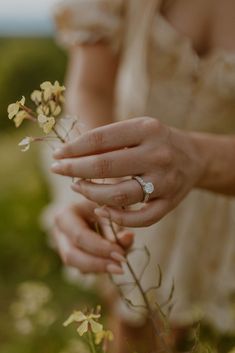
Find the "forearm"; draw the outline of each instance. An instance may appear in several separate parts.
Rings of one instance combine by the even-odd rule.
[[[79,120],[84,125],[86,129],[91,129],[100,126],[112,123],[114,115],[114,109],[113,98],[112,96],[108,97],[106,95],[98,94],[94,92],[88,92],[84,90],[77,90],[77,113]]]
[[[199,157],[202,162],[202,172],[200,180],[196,186],[203,189],[207,189],[212,191],[229,195],[235,195],[235,136],[223,136],[210,134],[196,133],[192,133],[191,135],[199,153]]]
[[[66,109],[69,114],[78,116],[81,123],[83,123],[87,129],[94,128],[98,126],[105,125],[113,122],[113,117],[115,89],[116,73],[118,65],[118,59],[112,52],[108,46],[101,44],[96,45],[81,47],[74,49],[70,55],[70,60],[67,77],[67,86]]]
[[[114,110],[114,94],[106,94],[103,92],[99,92],[83,87],[78,87],[77,82],[74,86],[70,79],[67,85],[66,110],[67,114],[78,117],[81,124],[87,129],[91,129],[100,126],[108,124],[113,122]]]

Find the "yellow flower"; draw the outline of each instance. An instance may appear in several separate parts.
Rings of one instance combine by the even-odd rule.
[[[8,116],[11,121],[15,116],[16,116],[19,111],[21,107],[25,105],[25,97],[23,96],[21,100],[16,102],[17,103],[10,104],[8,107]]]
[[[21,148],[21,151],[24,152],[28,151],[30,147],[31,142],[35,141],[34,140],[32,137],[26,137],[18,144]]]
[[[45,101],[51,100],[50,99],[54,96],[60,96],[65,91],[65,87],[60,85],[58,81],[55,81],[54,86],[51,82],[47,81],[43,83],[40,86],[43,92],[43,96]]]
[[[80,323],[78,328],[77,331],[80,336],[82,336],[87,332],[90,330],[94,333],[96,334],[102,331],[103,331],[103,325],[102,325],[96,321],[96,320],[100,318],[100,314],[93,314],[93,313],[86,315],[80,311],[75,311],[66,321],[63,325],[66,327],[67,326],[74,322]]]
[[[53,84],[52,86],[51,82],[47,81],[43,83],[40,86],[43,91],[43,96],[45,101],[47,101],[52,98],[53,92]]]
[[[40,114],[48,116],[50,114],[50,110],[48,106],[46,105],[39,105],[36,110],[37,114],[40,115]]]
[[[114,337],[113,333],[109,330],[105,331],[103,330],[101,331],[97,333],[96,332],[95,342],[98,346],[103,340],[109,341],[113,341]]]
[[[233,349],[228,352],[230,353],[235,353],[235,348],[233,348]]]
[[[55,81],[53,88],[53,93],[58,96],[59,95],[60,95],[66,90],[65,86],[60,86],[59,82],[57,81]]]
[[[41,103],[42,99],[42,92],[40,90],[37,90],[33,91],[31,95],[31,99],[34,103],[38,104]]]
[[[51,132],[56,122],[54,118],[55,117],[48,117],[42,114],[41,113],[38,117],[38,121],[41,128],[43,128],[44,133],[47,134]]]
[[[61,107],[54,102],[55,101],[50,101],[49,103],[51,114],[54,116],[58,116],[61,112]]]
[[[26,118],[27,120],[28,114],[28,113],[24,111],[19,111],[15,116],[13,120],[14,120],[15,126],[18,128],[22,123]]]

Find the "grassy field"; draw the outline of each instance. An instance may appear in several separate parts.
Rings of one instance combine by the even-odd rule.
[[[61,353],[67,345],[73,335],[69,330],[62,328],[62,322],[74,308],[95,303],[97,299],[95,295],[65,281],[62,275],[62,266],[57,256],[49,247],[47,237],[39,227],[39,217],[43,208],[49,201],[50,197],[48,189],[41,171],[39,153],[35,147],[27,153],[20,152],[17,144],[22,136],[22,131],[8,130],[8,132],[0,134],[0,159],[1,163],[0,180],[0,353]],[[34,280],[44,283],[52,290],[53,297],[49,305],[56,314],[56,322],[45,329],[36,329],[28,335],[18,334],[15,328],[15,320],[10,311],[11,305],[16,300],[18,287],[22,282]]]

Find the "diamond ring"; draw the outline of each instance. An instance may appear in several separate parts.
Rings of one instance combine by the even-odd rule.
[[[151,195],[154,191],[154,186],[152,182],[146,182],[139,176],[134,176],[133,179],[134,179],[138,182],[142,189],[144,193],[144,198],[143,202],[146,203],[147,203]]]

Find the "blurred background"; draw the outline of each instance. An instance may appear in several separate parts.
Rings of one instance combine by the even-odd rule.
[[[47,237],[40,228],[40,213],[50,200],[50,196],[45,177],[40,166],[40,151],[34,145],[28,153],[21,153],[17,144],[21,139],[29,134],[30,127],[26,124],[17,130],[7,116],[7,106],[18,99],[23,95],[27,96],[45,80],[64,82],[67,55],[55,44],[52,14],[53,0],[1,0],[0,13],[0,159],[1,163],[0,172],[0,353],[54,353],[76,352],[73,342],[74,333],[62,327],[63,322],[74,308],[96,303],[97,299],[93,293],[78,287],[76,283],[67,280],[62,266],[57,256],[49,246]]]

